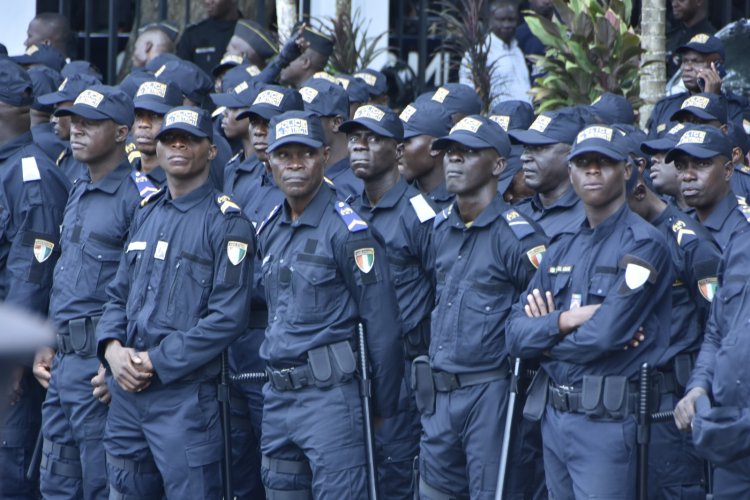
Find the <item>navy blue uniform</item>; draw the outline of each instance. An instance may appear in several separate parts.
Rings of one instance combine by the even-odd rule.
[[[550,238],[566,233],[576,232],[585,219],[585,210],[579,197],[571,186],[564,194],[549,207],[544,207],[538,194],[519,202],[516,207],[520,212],[529,216],[539,224]]]
[[[222,447],[215,379],[219,371],[219,355],[244,329],[248,320],[254,246],[252,227],[236,205],[207,183],[176,199],[167,191],[153,196],[145,207],[136,213],[125,252],[115,277],[107,291],[110,298],[97,328],[98,353],[104,363],[103,351],[109,340],[117,339],[124,346],[148,352],[155,374],[150,386],[138,393],[125,392],[111,377],[108,382],[112,397],[104,438],[110,489],[117,493],[144,498],[219,498],[221,494],[220,464]]]
[[[380,237],[345,203],[337,200],[335,191],[324,184],[297,219],[293,221],[286,203],[277,208],[258,231],[269,323],[260,354],[268,362],[274,383],[264,385],[264,409],[262,435],[263,477],[267,491],[311,492],[315,498],[366,498],[365,452],[362,413],[349,343],[354,339],[358,321],[364,324],[368,341],[367,351],[372,368],[374,414],[386,418],[396,414],[403,375],[402,340],[398,306],[390,278],[385,248]]]
[[[511,308],[532,277],[545,249],[546,238],[539,227],[506,204],[497,194],[469,227],[461,220],[455,203],[442,211],[435,219],[433,242],[437,288],[436,306],[432,313],[429,359],[433,374],[454,374],[459,382],[456,387],[436,387],[434,414],[423,412],[420,464],[420,498],[441,498],[432,490],[458,497],[494,498],[502,439],[501,421],[507,408],[509,366],[504,325]]]
[[[72,151],[68,145],[56,159],[56,164],[66,178],[72,183],[79,179],[86,172],[87,168],[84,164],[75,159],[72,155]]]
[[[107,299],[105,289],[115,276],[120,261],[130,225],[141,198],[129,162],[123,161],[115,170],[96,182],[91,181],[87,170],[82,178],[74,184],[65,211],[60,239],[62,254],[55,269],[49,315],[59,335],[58,348],[52,367],[52,375],[42,413],[44,438],[46,442],[41,471],[41,490],[45,498],[108,498],[104,448],[102,444],[107,407],[93,397],[90,379],[96,375],[100,364],[96,356],[95,328]]]
[[[748,222],[738,202],[736,195],[730,191],[723,200],[718,203],[712,212],[706,219],[703,224],[713,237],[723,252],[726,248],[730,241],[732,234],[736,231],[745,227]]]
[[[545,471],[550,498],[635,498],[635,420],[632,415],[634,390],[628,391],[628,381],[634,381],[642,362],[656,364],[664,354],[669,344],[672,275],[666,241],[659,231],[623,206],[593,229],[586,223],[574,234],[561,236],[552,243],[539,270],[520,300],[514,306],[507,325],[506,340],[510,354],[524,358],[542,357],[541,365],[551,382],[550,391],[542,421]],[[589,320],[568,335],[562,335],[558,327],[561,311],[590,304],[600,304],[599,308]],[[527,317],[524,308],[526,297],[534,289],[552,292],[556,311],[542,317]],[[645,330],[645,340],[635,349],[623,350],[641,324]],[[603,392],[609,391],[605,409],[601,401]],[[542,396],[548,391],[545,383],[540,386]],[[533,387],[528,398],[534,399]],[[592,401],[584,399],[593,393]],[[587,413],[598,420],[589,419]]]
[[[400,320],[404,334],[404,351],[408,360],[426,352],[429,341],[429,321],[434,302],[434,281],[432,272],[430,240],[435,213],[421,194],[414,188],[409,186],[404,179],[400,180],[372,207],[364,191],[352,207],[373,227],[384,237],[388,254],[388,261],[400,311]],[[414,459],[419,455],[419,438],[421,429],[409,378],[411,362],[405,362],[405,375],[400,392],[398,413],[394,417],[386,419],[375,433],[378,456],[378,469],[381,495],[390,499],[411,499],[413,495],[412,486],[412,470]]]
[[[0,146],[0,301],[43,315],[47,311],[53,268],[59,256],[59,226],[67,197],[68,183],[41,149],[32,143],[32,133],[26,132]],[[25,471],[28,466],[40,422],[38,413],[44,393],[27,368],[23,368],[20,384],[23,394],[16,404],[9,407],[3,416],[0,431],[0,498],[30,498],[36,486],[25,478]]]
[[[271,174],[267,169],[264,163],[255,156],[243,160],[241,156],[236,156],[226,166],[224,177],[224,190],[236,201],[241,204],[243,211],[255,227],[266,218],[272,209],[283,201],[283,195],[276,185]]]
[[[41,123],[32,127],[31,130],[34,142],[47,156],[50,160],[55,161],[65,149],[69,143],[60,139],[54,134],[54,124],[47,122],[45,123]]]
[[[688,91],[663,97],[656,103],[647,124],[648,134],[650,138],[656,138],[660,135],[668,130],[674,122],[671,118],[673,114],[680,110],[684,100],[691,95]],[[742,122],[749,110],[747,99],[730,91],[722,92],[727,104],[727,116],[728,122],[733,121]]]
[[[438,212],[445,208],[453,202],[455,196],[447,190],[445,183],[444,182],[431,192],[423,194],[428,202],[436,212]]]
[[[236,21],[225,21],[212,18],[208,18],[186,27],[177,46],[176,53],[178,57],[194,63],[210,75],[214,67],[218,65],[234,32]]]
[[[337,194],[343,201],[349,197],[356,197],[362,192],[363,186],[362,180],[355,176],[351,170],[348,157],[345,157],[334,164],[326,168],[325,172],[325,176],[332,182],[336,189]]]
[[[733,174],[730,180],[732,190],[737,196],[742,198],[746,205],[750,197],[750,166],[742,164],[735,164]]]

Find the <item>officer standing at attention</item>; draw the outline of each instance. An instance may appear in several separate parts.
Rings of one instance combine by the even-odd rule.
[[[439,500],[457,498],[494,499],[503,438],[501,420],[506,411],[509,389],[509,368],[504,325],[511,307],[528,284],[541,260],[547,239],[539,227],[506,204],[497,191],[497,179],[505,165],[510,146],[507,135],[497,123],[479,115],[464,117],[447,135],[435,141],[432,148],[446,151],[444,161],[447,189],[456,195],[456,200],[438,214],[434,223],[432,248],[437,286],[437,301],[431,317],[431,335],[428,357],[418,357],[414,362],[417,405],[422,414],[423,433],[421,441],[419,490],[421,500]]]
[[[46,314],[54,264],[59,256],[59,229],[69,186],[68,182],[42,150],[34,144],[30,128],[30,107],[34,99],[31,79],[25,70],[9,60],[0,58],[0,301],[39,315]],[[39,410],[44,396],[25,361],[16,366],[6,367],[12,375],[12,384],[3,395],[5,412],[0,417],[0,498],[32,498],[37,487],[34,481],[27,481],[25,476],[40,424]]]
[[[177,45],[176,55],[180,58],[194,63],[209,74],[220,61],[233,34],[236,22],[241,17],[237,5],[237,0],[204,0],[203,3],[206,8],[207,18],[199,22],[186,27]]]
[[[426,354],[429,344],[430,314],[434,305],[434,279],[431,273],[432,269],[430,240],[435,212],[424,197],[401,177],[398,171],[398,161],[402,151],[403,126],[397,114],[385,106],[366,105],[358,109],[353,119],[342,124],[341,129],[347,136],[351,168],[356,176],[364,181],[364,188],[352,206],[385,240],[390,270],[400,310],[405,360],[405,373],[400,392],[398,414],[385,420],[374,434],[378,452],[378,472],[381,488],[380,493],[384,498],[409,500],[413,498],[413,463],[419,452],[420,421],[410,384],[411,361],[417,356]]]
[[[157,156],[167,175],[167,187],[145,200],[137,212],[117,274],[108,288],[109,299],[97,328],[97,354],[113,376],[109,381],[111,402],[104,439],[111,498],[221,498],[221,428],[218,416],[216,376],[219,372],[219,354],[243,331],[247,322],[255,245],[251,225],[235,203],[215,189],[208,180],[210,159],[215,155],[210,114],[196,107],[177,107],[166,114],[157,141]]]
[[[681,184],[678,173],[673,162],[666,162],[665,159],[667,154],[676,144],[685,125],[678,123],[655,139],[644,141],[641,145],[642,152],[651,156],[651,164],[646,174],[651,182],[651,186],[655,193],[668,203],[686,213],[694,212],[694,210],[686,204],[681,188]]]
[[[55,270],[49,313],[58,333],[56,351],[50,348],[39,350],[35,362],[35,375],[48,392],[42,411],[44,443],[41,470],[41,491],[45,498],[73,498],[96,499],[107,498],[105,458],[102,442],[107,411],[108,395],[103,387],[92,396],[92,378],[102,371],[96,355],[95,329],[106,301],[105,288],[115,275],[134,213],[142,197],[155,191],[154,187],[138,182],[126,157],[125,144],[133,117],[132,102],[126,94],[112,87],[98,85],[84,90],[70,107],[58,109],[57,113],[70,118],[73,156],[87,168],[74,185],[66,207],[60,239],[62,254]]]
[[[607,126],[595,125],[584,128],[578,135],[569,156],[571,184],[584,203],[586,218],[578,232],[563,235],[554,241],[526,292],[514,306],[507,324],[506,342],[511,355],[527,358],[541,358],[542,369],[529,388],[524,415],[541,420],[547,485],[551,498],[635,498],[636,472],[636,424],[634,416],[638,394],[636,380],[641,364],[647,362],[654,367],[666,351],[669,341],[672,275],[666,241],[658,230],[633,213],[626,204],[626,182],[631,176],[627,147],[620,132]],[[645,338],[637,331],[642,325],[646,333]]]
[[[373,383],[373,411],[376,421],[396,414],[403,375],[403,346],[398,308],[382,239],[345,202],[337,200],[335,191],[322,180],[328,153],[320,120],[310,113],[289,112],[274,117],[270,124],[268,152],[274,179],[286,198],[257,229],[267,302],[269,324],[260,354],[268,363],[269,383],[264,386],[264,407],[262,437],[263,476],[268,498],[367,498],[366,456],[354,348],[358,321],[364,325]]]

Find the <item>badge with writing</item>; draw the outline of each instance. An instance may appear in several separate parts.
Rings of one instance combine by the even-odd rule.
[[[51,255],[54,248],[54,243],[41,239],[35,239],[34,244],[33,250],[35,259],[40,263],[45,262]]]
[[[374,264],[375,254],[374,248],[363,248],[354,251],[354,256],[357,267],[364,273],[369,273],[372,268]]]
[[[235,266],[241,263],[244,259],[247,253],[248,244],[243,242],[237,241],[228,241],[227,246],[227,255],[230,262]]]
[[[155,249],[154,258],[160,260],[164,260],[165,258],[169,243],[166,241],[159,240],[157,244]]]

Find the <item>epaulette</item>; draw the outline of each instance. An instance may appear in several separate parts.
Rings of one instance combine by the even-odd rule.
[[[532,226],[519,212],[514,209],[510,209],[503,213],[503,217],[513,231],[517,238],[520,240],[532,234],[536,231]]]
[[[155,193],[159,191],[147,176],[141,172],[137,170],[133,170],[130,175],[137,188],[142,199],[146,199]]]
[[[739,205],[743,205],[747,206],[747,201],[746,197],[738,195],[735,195],[738,203]]]
[[[129,163],[132,165],[134,164],[136,160],[141,158],[141,153],[136,147],[135,143],[130,143],[126,144],[125,149]]]
[[[230,159],[227,163],[227,164],[239,159],[241,154],[243,153],[239,152],[230,158]]]
[[[335,185],[333,181],[326,176],[324,176],[323,179],[329,186],[334,187],[335,187]]]
[[[688,229],[688,225],[683,219],[677,219],[669,222],[672,222],[671,228],[674,236],[679,246],[683,247],[687,246],[690,242],[695,241],[697,238],[696,232],[689,228]]]
[[[237,214],[241,213],[241,209],[237,204],[232,201],[228,195],[220,195],[216,201],[221,210],[222,214],[226,215],[231,214]]]
[[[433,223],[433,228],[436,228],[448,218],[452,211],[453,204],[452,203],[440,211],[435,217]]]
[[[274,207],[266,218],[258,226],[256,230],[256,235],[260,235],[261,232],[275,216],[281,212],[282,204],[279,204]]]
[[[56,160],[56,165],[59,166],[60,164],[66,156],[66,154],[68,151],[67,149],[63,149],[65,150],[61,151]]]
[[[737,208],[749,224],[750,224],[750,207],[746,205],[740,205],[738,204]]]
[[[750,166],[742,164],[736,164],[735,166],[735,170],[742,173],[743,174],[750,175]]]
[[[360,218],[348,204],[342,201],[335,202],[335,207],[337,212],[350,232],[354,233],[368,229],[367,223]]]
[[[150,203],[160,197],[160,195],[164,193],[167,190],[163,189],[160,189],[155,192],[153,192],[141,200],[140,205],[141,208],[145,207]]]
[[[433,208],[431,207],[422,194],[418,194],[409,199],[409,200],[417,216],[421,223],[426,222],[435,218],[436,214]]]
[[[654,228],[648,223],[643,224],[630,224],[629,227],[633,235],[635,241],[642,241],[646,240],[653,239],[653,233],[650,231]]]
[[[22,161],[22,174],[23,182],[39,181],[41,178],[38,166],[35,157],[31,156],[27,157],[23,157],[21,161]]]

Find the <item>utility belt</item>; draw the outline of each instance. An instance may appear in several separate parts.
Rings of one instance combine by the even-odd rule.
[[[582,385],[573,387],[557,385],[550,381],[548,388],[548,403],[558,411],[583,414],[594,420],[621,420],[628,416],[637,413],[639,398],[639,386],[637,381],[630,382],[625,376],[584,376]],[[659,401],[658,394],[652,394],[652,411],[656,411]],[[655,383],[651,392],[656,392],[659,386]]]
[[[269,366],[265,369],[270,383],[277,391],[288,391],[299,390],[310,386],[314,386],[320,389],[325,389],[354,380],[357,369],[355,351],[349,341],[342,341],[312,349],[307,352],[307,364],[281,369]]]
[[[421,321],[416,327],[405,334],[404,339],[404,354],[406,360],[412,360],[419,356],[428,354],[430,335],[430,320],[429,316]]]
[[[101,316],[94,316],[94,317],[71,319],[56,337],[58,351],[67,354],[75,353],[84,358],[92,357],[96,356],[97,349],[96,334],[96,328]]]
[[[508,365],[501,368],[471,373],[457,374],[432,370],[427,354],[414,359],[412,363],[411,386],[414,393],[417,408],[423,415],[432,415],[435,410],[435,396],[437,392],[450,392],[454,390],[508,378],[510,374]]]
[[[654,378],[658,382],[660,394],[675,394],[679,396],[683,395],[693,369],[697,353],[693,352],[691,353],[681,353],[677,355],[665,366],[657,370]]]

